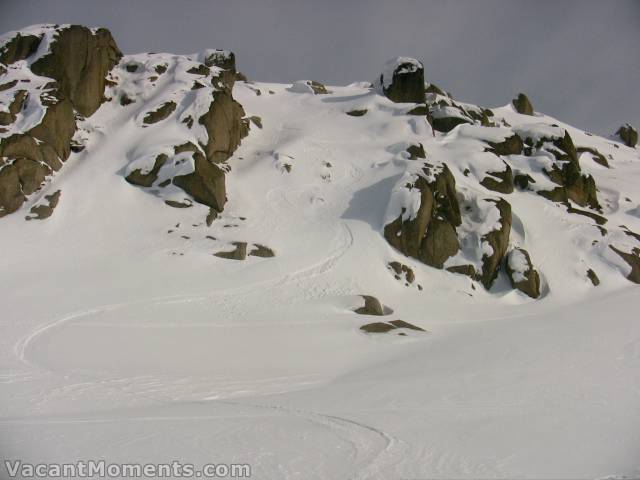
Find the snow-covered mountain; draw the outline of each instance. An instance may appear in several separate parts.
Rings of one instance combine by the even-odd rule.
[[[422,63],[402,56],[383,66],[372,82],[327,87],[314,80],[278,85],[252,81],[237,72],[233,53],[218,49],[192,55],[149,53],[123,56],[108,30],[41,24],[0,37],[0,218],[3,327],[0,370],[3,416],[0,449],[7,457],[47,463],[99,457],[115,462],[250,462],[255,478],[593,477],[640,475],[637,446],[640,442],[640,325],[636,319],[640,300],[640,163],[636,129],[627,124],[605,139],[535,111],[525,94],[503,107],[487,108],[461,102],[427,80]]]

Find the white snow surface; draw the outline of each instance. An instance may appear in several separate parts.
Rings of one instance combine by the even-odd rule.
[[[116,73],[114,97],[81,125],[86,151],[72,154],[64,167],[21,210],[0,220],[0,450],[6,458],[36,463],[105,459],[108,463],[251,463],[253,479],[400,479],[400,478],[638,478],[640,476],[640,289],[624,278],[630,268],[607,246],[609,241],[628,252],[638,243],[616,226],[640,232],[639,152],[599,137],[592,136],[545,116],[520,116],[508,106],[493,111],[519,131],[538,129],[540,123],[568,129],[575,142],[613,156],[610,169],[582,161],[594,173],[608,220],[606,238],[587,217],[567,214],[565,208],[529,191],[505,196],[513,208],[512,242],[528,250],[535,266],[542,273],[543,297],[536,302],[509,287],[502,273],[489,293],[468,278],[425,266],[399,254],[382,237],[385,222],[416,199],[403,186],[423,166],[402,153],[410,143],[422,142],[430,163],[446,162],[456,179],[464,221],[461,263],[476,263],[485,249],[478,236],[497,227],[497,208],[486,199],[499,197],[462,172],[475,162],[489,170],[489,153],[482,152],[482,138],[502,137],[504,130],[459,126],[447,135],[433,134],[424,118],[406,115],[406,106],[391,103],[363,84],[331,88],[332,95],[314,96],[291,93],[288,85],[237,82],[233,94],[249,114],[262,117],[263,129],[253,128],[229,162],[224,213],[208,228],[204,220],[208,209],[202,205],[170,209],[149,190],[130,186],[123,178],[132,168],[150,168],[156,155],[187,134],[202,140],[200,130],[188,131],[180,121],[183,110],[205,102],[183,79],[189,60],[161,56],[125,56]],[[391,313],[382,320],[405,319],[428,332],[369,336],[358,329],[382,317],[365,317],[351,311],[362,304],[361,294],[376,295]],[[265,244],[276,252],[274,259],[249,256],[244,262],[213,256],[233,249],[232,241]],[[141,116],[167,98],[186,98],[167,121],[142,129]],[[61,189],[61,200],[49,220],[25,222],[26,211],[46,195]],[[407,287],[392,276],[387,262],[398,261],[412,267],[417,282]],[[543,185],[542,156],[511,160]],[[171,65],[151,89],[143,86],[157,61]],[[127,107],[120,106],[115,93],[126,93],[137,101]],[[602,283],[594,289],[585,273],[593,267]],[[138,62],[144,67],[134,75],[123,70],[127,62]],[[367,108],[363,118],[344,112]]]

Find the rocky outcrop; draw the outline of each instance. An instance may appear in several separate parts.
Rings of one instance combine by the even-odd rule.
[[[394,277],[398,280],[404,279],[407,284],[412,284],[415,280],[415,274],[412,268],[406,265],[396,261],[392,261],[388,265],[394,273]]]
[[[509,203],[503,199],[496,200],[488,199],[486,201],[493,202],[499,211],[499,228],[491,231],[482,237],[481,242],[486,245],[482,259],[482,271],[480,280],[486,289],[489,289],[497,276],[508,248],[512,220],[511,207]]]
[[[438,108],[430,111],[431,124],[434,130],[445,133],[449,132],[459,125],[468,124],[473,124],[473,120],[451,107],[446,107],[442,108]]]
[[[124,178],[131,184],[146,187],[151,187],[158,178],[158,174],[163,165],[167,162],[168,158],[167,154],[161,154],[156,157],[153,167],[150,171],[145,173],[140,169],[135,169]]]
[[[27,220],[31,220],[35,219],[40,220],[46,219],[52,215],[54,210],[58,203],[61,194],[61,190],[57,190],[57,191],[50,195],[45,195],[44,200],[46,201],[33,206],[30,210],[29,214],[24,218]]]
[[[506,268],[512,287],[524,293],[533,299],[540,297],[540,279],[539,274],[532,264],[529,253],[525,250],[520,248],[515,248],[509,252],[507,257]]]
[[[248,254],[249,256],[253,256],[265,258],[270,258],[275,256],[274,251],[270,248],[260,244],[254,244],[252,250]]]
[[[426,158],[426,154],[423,146],[421,143],[417,143],[409,146],[406,150],[409,155],[409,159],[412,160],[420,159],[424,159]]]
[[[368,109],[355,109],[346,112],[347,115],[355,117],[360,117],[365,115],[368,111]]]
[[[213,254],[218,257],[226,259],[239,260],[244,260],[246,257],[246,249],[247,245],[246,242],[231,242],[235,247],[235,249],[231,251],[223,251]]]
[[[612,245],[610,245],[610,249],[623,259],[629,266],[631,270],[626,278],[632,282],[640,284],[640,248],[637,247],[633,248],[631,252],[625,252],[619,249]]]
[[[533,107],[528,97],[524,93],[520,93],[512,102],[514,108],[518,113],[526,115],[533,115],[534,113]]]
[[[0,217],[15,211],[23,204],[27,197],[38,189],[46,177],[60,168],[71,152],[71,140],[76,130],[75,113],[89,117],[99,107],[103,100],[107,74],[122,56],[109,32],[103,28],[95,31],[79,26],[61,27],[51,34],[47,53],[33,60],[30,68],[34,74],[56,80],[46,84],[39,99],[28,99],[40,102],[46,111],[40,123],[25,132],[18,133],[0,140],[0,156],[5,158],[0,178]],[[0,52],[0,61],[7,65],[35,56],[43,40],[43,36],[18,34],[6,43]],[[8,114],[2,121],[11,124],[27,99],[26,92],[18,90],[10,104]]]
[[[597,286],[600,285],[600,280],[594,270],[588,268],[587,272],[587,276],[588,278],[591,282],[593,286]]]
[[[242,121],[245,113],[241,105],[233,99],[230,89],[225,89],[213,93],[213,101],[210,105],[209,110],[197,120],[207,129],[208,141],[204,148],[205,155],[208,161],[215,163],[222,163],[230,157],[239,145],[241,141],[248,133],[246,125]]]
[[[372,296],[368,295],[362,295],[363,300],[364,298],[365,305],[355,310],[354,309],[355,313],[363,315],[370,315],[381,316],[385,315],[384,310],[381,304],[378,299]]]
[[[394,330],[400,330],[404,329],[422,332],[425,332],[425,330],[417,326],[402,320],[394,320],[387,322],[377,322],[364,325],[360,327],[360,330],[367,333],[387,333]]]
[[[42,57],[32,64],[31,69],[35,74],[55,79],[58,83],[60,91],[64,96],[70,100],[75,110],[83,116],[90,116],[95,112],[103,101],[103,95],[106,83],[106,75],[116,64],[122,56],[110,32],[102,28],[93,32],[87,28],[76,24],[69,27],[60,29],[55,39],[50,46],[50,53]]]
[[[398,103],[425,103],[424,68],[421,62],[411,58],[401,57],[392,60],[385,65],[385,71],[381,74],[379,79],[384,95],[392,101]]]
[[[390,244],[405,255],[416,258],[426,264],[438,268],[442,268],[446,260],[457,253],[459,249],[459,244],[456,232],[456,227],[461,224],[460,209],[456,195],[455,180],[452,174],[445,164],[435,167],[425,163],[422,173],[418,176],[413,184],[405,186],[410,191],[414,191],[420,196],[419,207],[412,218],[406,218],[404,209],[397,218],[384,227],[384,236]]]
[[[175,102],[169,101],[171,102],[166,102],[161,105],[156,109],[145,114],[143,121],[144,124],[148,125],[156,123],[161,121],[167,118],[175,110],[177,106]]]
[[[503,162],[505,168],[503,171],[487,172],[487,176],[480,182],[484,187],[490,190],[505,194],[511,194],[514,190],[514,179],[511,167],[505,162]]]
[[[553,148],[546,148],[557,160],[551,169],[544,169],[545,174],[555,183],[560,186],[554,189],[545,191],[538,191],[539,194],[553,201],[566,203],[570,200],[581,206],[587,206],[597,210],[601,209],[597,196],[597,188],[593,176],[582,174],[578,158],[577,150],[568,132],[565,131],[564,137],[552,139]],[[542,139],[539,144],[543,143],[549,139]]]
[[[34,54],[37,50],[40,44],[42,39],[40,36],[32,35],[24,35],[18,32],[12,39],[8,41],[0,51],[0,64],[9,65],[27,58]]]
[[[587,152],[587,153],[591,154],[593,161],[607,168],[611,168],[605,156],[600,153],[597,149],[589,147],[577,147],[577,153],[580,154]]]
[[[616,133],[622,140],[625,144],[627,146],[634,149],[638,142],[638,131],[634,127],[627,123],[619,128]]]
[[[519,155],[523,153],[524,148],[524,144],[522,139],[517,133],[506,138],[501,142],[487,142],[491,147],[487,149],[500,156],[507,155]]]
[[[41,123],[25,133],[13,135],[0,140],[0,156],[5,158],[5,164],[0,172],[0,217],[15,211],[23,204],[27,197],[36,191],[48,175],[59,169],[70,154],[71,139],[76,129],[73,108],[68,100],[63,99],[54,104],[49,105]]]

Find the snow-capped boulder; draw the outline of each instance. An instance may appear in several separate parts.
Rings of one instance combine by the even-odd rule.
[[[515,248],[508,253],[506,264],[506,270],[512,286],[532,298],[538,298],[540,295],[540,278],[538,273],[533,266],[528,252],[521,248]]]
[[[208,67],[216,67],[222,70],[219,76],[222,82],[224,82],[230,88],[232,88],[235,80],[239,79],[239,75],[236,69],[236,63],[235,54],[229,50],[209,49],[202,53],[202,63]]]
[[[619,128],[616,133],[623,141],[627,146],[633,148],[637,145],[638,141],[638,131],[634,127],[627,123]]]
[[[418,164],[414,167],[408,169],[395,188],[388,208],[384,230],[384,236],[390,244],[404,254],[418,259],[424,263],[439,268],[443,268],[445,261],[459,251],[459,244],[455,228],[461,223],[460,210],[456,194],[455,179],[446,164],[431,161]]]
[[[379,78],[379,84],[385,96],[394,102],[399,103],[425,103],[424,67],[422,63],[412,58],[404,57],[398,57],[386,63],[384,69]]]
[[[526,115],[534,115],[533,107],[528,97],[523,93],[519,93],[516,99],[515,98],[512,102],[514,108],[518,113]]]

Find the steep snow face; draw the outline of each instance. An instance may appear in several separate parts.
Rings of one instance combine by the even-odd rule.
[[[186,139],[201,149],[204,138],[196,119],[217,87],[211,84],[191,90],[205,75],[186,73],[205,57],[143,54],[124,57],[112,74],[107,101],[94,115],[79,122],[77,140],[85,146],[16,213],[0,220],[3,321],[0,339],[0,405],[4,414],[0,450],[8,457],[39,463],[99,458],[112,462],[250,463],[255,478],[468,478],[637,476],[640,438],[640,324],[636,321],[640,292],[626,278],[631,268],[609,245],[631,253],[639,242],[631,233],[640,231],[638,150],[575,129],[545,115],[519,116],[510,105],[492,110],[495,127],[459,124],[448,132],[434,132],[425,116],[408,115],[409,105],[393,103],[363,84],[329,88],[330,94],[318,95],[282,84],[236,82],[233,93],[255,125],[225,166],[228,203],[208,227],[209,208],[171,186],[134,188],[124,179],[135,170],[148,175],[162,153],[168,158],[158,172],[157,184],[195,169],[193,156],[172,147]],[[445,267],[469,264],[478,268],[493,248],[482,238],[500,227],[499,211],[492,200],[504,198],[513,206],[510,248],[525,247],[542,278],[544,296],[536,301],[511,288],[503,271],[488,292],[469,277],[431,268],[394,250],[383,237],[384,226],[398,215],[413,220],[419,207],[416,191],[405,188],[419,177],[431,182],[447,165],[454,178],[462,215],[460,252]],[[549,149],[567,130],[577,147],[595,149],[608,160],[610,169],[583,153],[580,168],[595,178],[606,226],[537,194],[555,185],[542,170],[558,162]],[[385,320],[403,320],[428,330],[366,335],[360,326],[381,319],[355,314],[364,294],[376,296],[385,307]],[[503,169],[503,160],[536,183],[503,195],[480,184],[487,173]],[[530,153],[498,156],[485,150],[517,133],[542,145]],[[26,223],[23,214],[59,189],[62,193],[52,217]],[[177,106],[163,120],[145,125],[145,116],[172,100]],[[387,264],[397,261],[415,272],[414,282],[394,276]],[[410,159],[407,148],[422,144],[426,158]],[[602,282],[595,288],[585,274],[591,267]],[[466,112],[483,112],[478,107],[460,103]],[[166,200],[182,203],[184,208],[167,207]],[[264,246],[276,256],[258,256]],[[194,117],[193,129],[182,121]]]

